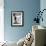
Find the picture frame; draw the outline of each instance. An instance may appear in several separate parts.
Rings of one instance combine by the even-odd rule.
[[[24,11],[11,11],[11,26],[14,27],[19,27],[24,26]]]

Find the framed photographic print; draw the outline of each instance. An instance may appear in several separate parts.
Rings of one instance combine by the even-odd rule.
[[[23,26],[24,24],[24,11],[12,11],[11,14],[11,26]]]

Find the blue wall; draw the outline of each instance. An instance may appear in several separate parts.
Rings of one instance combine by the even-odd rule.
[[[40,25],[45,26],[46,28],[46,10],[43,12],[42,18],[43,16],[43,21],[44,22],[40,21]],[[40,3],[40,10],[43,11],[41,10],[46,9],[46,4],[46,0],[41,0]]]
[[[36,15],[35,12],[39,11],[40,7],[40,0],[5,0],[4,3],[5,1],[4,6],[5,4],[4,11],[4,21],[5,19],[4,24],[5,28],[4,26],[4,30],[5,34],[4,32],[5,38],[5,40],[10,41],[17,41],[21,38],[25,36],[30,30],[31,32],[33,18],[37,16]],[[18,11],[16,10],[20,11],[23,10],[24,12],[24,26],[22,27],[11,27],[11,11]]]

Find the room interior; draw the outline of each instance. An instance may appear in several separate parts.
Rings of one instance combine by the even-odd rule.
[[[0,27],[0,46],[46,46],[46,19],[45,21],[46,17],[46,16],[43,15],[46,15],[46,10],[45,13],[44,11],[42,15],[43,19],[43,23],[41,20],[40,18],[40,23],[35,23],[37,22],[32,20],[37,16],[37,14],[38,12],[44,10],[42,9],[46,9],[45,3],[46,5],[46,0],[19,0],[21,1],[17,0],[11,0],[13,1],[9,0],[0,0],[0,22],[1,20]],[[18,27],[14,26],[12,28],[11,23],[11,11],[24,11],[24,19],[23,17],[24,21],[24,25],[22,27]],[[29,34],[29,32],[30,32],[30,33]],[[28,40],[29,40],[29,41],[28,42]],[[31,41],[30,42],[30,40],[31,40]]]

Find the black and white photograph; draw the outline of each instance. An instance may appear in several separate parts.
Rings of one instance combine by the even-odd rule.
[[[12,11],[11,14],[11,25],[14,26],[23,26],[23,25],[24,21],[23,23],[24,19],[24,12],[22,11]]]

